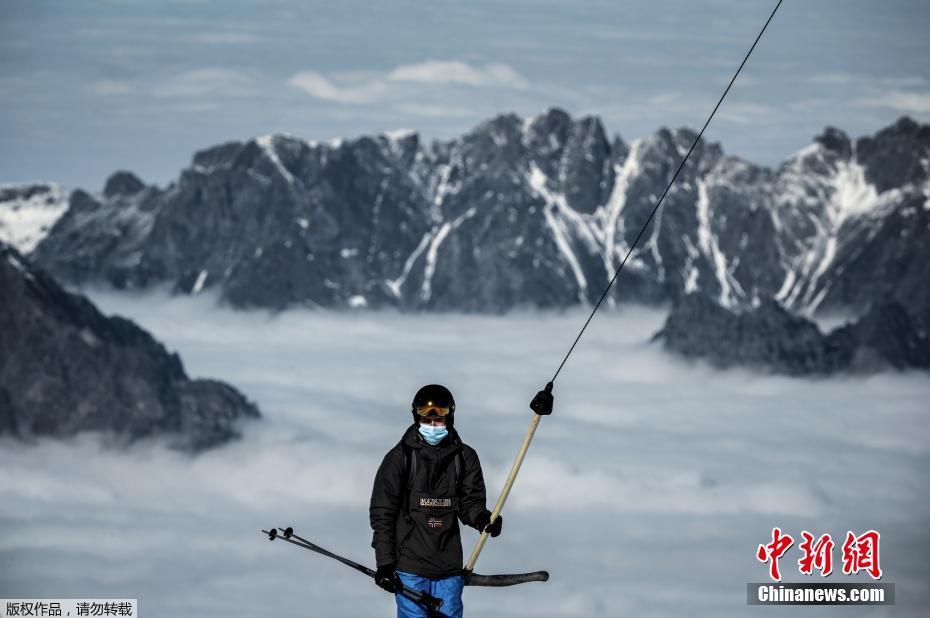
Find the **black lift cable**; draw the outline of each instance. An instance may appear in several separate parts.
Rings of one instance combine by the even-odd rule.
[[[629,249],[574,341],[552,378],[549,382],[554,382],[591,320],[606,297],[610,289],[640,240],[676,179],[686,163],[742,69],[780,6],[783,0],[779,0],[760,31],[714,108],[704,125],[678,167],[674,175],[670,181],[638,234]]]

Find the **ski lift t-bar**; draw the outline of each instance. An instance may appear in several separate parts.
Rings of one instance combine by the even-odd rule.
[[[777,3],[740,64],[701,130],[696,137],[643,226],[576,337],[552,378],[543,391],[539,391],[529,406],[535,413],[503,489],[490,518],[491,523],[498,517],[508,496],[542,415],[551,414],[553,398],[551,394],[554,382],[617,278],[682,170],[745,64],[784,0],[778,0]],[[489,533],[485,531],[481,535],[465,567],[466,583],[471,574],[478,557],[487,540]]]
[[[499,497],[490,517],[489,523],[495,521],[499,515],[509,494],[542,416],[551,414],[554,399],[552,394],[553,382],[548,382],[544,390],[538,392],[530,404],[530,407],[534,412],[530,425]],[[480,536],[465,567],[466,581],[472,572],[475,564],[489,536],[488,531],[483,531]]]

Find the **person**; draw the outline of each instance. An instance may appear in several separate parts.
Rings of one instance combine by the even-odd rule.
[[[463,558],[459,522],[496,537],[501,533],[503,519],[499,516],[491,523],[491,513],[486,507],[486,491],[480,462],[475,450],[463,443],[454,427],[455,402],[450,391],[442,385],[430,384],[419,389],[412,402],[413,423],[405,432],[399,443],[386,454],[375,476],[369,510],[377,568],[375,584],[395,594],[398,618],[427,617],[427,610],[400,593],[403,586],[427,593],[442,600],[441,612],[442,616],[459,617],[463,615],[462,593],[464,586]]]

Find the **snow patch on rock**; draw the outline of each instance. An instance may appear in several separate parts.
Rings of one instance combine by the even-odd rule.
[[[50,183],[46,185],[28,186],[19,186],[7,185],[0,190],[0,194],[4,199],[0,200],[0,241],[6,242],[24,254],[30,253],[47,234],[57,221],[67,211],[70,193],[57,184]]]

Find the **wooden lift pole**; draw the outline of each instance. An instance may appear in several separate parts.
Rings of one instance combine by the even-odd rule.
[[[549,415],[552,411],[553,398],[552,394],[553,382],[548,382],[544,390],[538,392],[531,403],[530,406],[534,413],[527,432],[499,497],[490,517],[490,522],[494,522],[500,514],[523,462],[542,415]],[[488,531],[483,531],[478,540],[465,567],[466,572],[470,574],[489,536]]]

